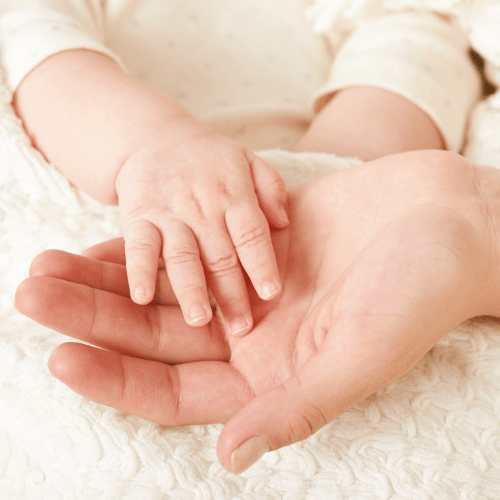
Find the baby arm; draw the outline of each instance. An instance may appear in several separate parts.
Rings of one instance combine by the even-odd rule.
[[[314,108],[317,113],[305,135],[297,145],[297,149],[329,152],[369,160],[389,154],[418,149],[440,149],[461,150],[468,116],[480,93],[479,75],[468,55],[468,42],[462,30],[450,21],[430,13],[406,12],[365,20],[343,43],[336,54],[328,81],[316,96]]]
[[[288,222],[285,209],[286,195],[282,181],[277,174],[251,152],[204,127],[173,101],[130,77],[109,57],[87,50],[68,50],[49,57],[27,75],[15,92],[15,107],[35,145],[75,185],[103,203],[119,203],[126,246],[127,270],[132,298],[141,305],[153,300],[159,260],[161,254],[185,320],[192,326],[203,326],[211,320],[212,310],[209,301],[209,289],[218,305],[224,327],[233,335],[243,335],[252,328],[252,319],[243,268],[259,296],[266,301],[280,293],[281,284],[270,236],[268,221],[275,227],[285,227]]]
[[[342,156],[356,157],[367,161],[391,154],[421,149],[442,149],[446,146],[440,131],[429,116],[411,101],[395,93],[376,87],[351,87],[336,93],[317,115],[306,133],[295,147],[300,150],[333,153]]]
[[[163,125],[186,116],[182,109],[166,97],[155,93],[139,82],[126,76],[121,68],[107,56],[88,50],[69,50],[51,56],[33,70],[21,83],[14,95],[14,106],[34,144],[73,184],[103,203],[112,204],[117,202],[115,179],[121,166],[134,151],[154,138]]]

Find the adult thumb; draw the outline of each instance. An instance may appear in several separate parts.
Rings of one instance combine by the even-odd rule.
[[[240,473],[252,465],[267,452],[307,438],[355,402],[368,396],[375,387],[368,383],[354,361],[347,359],[334,349],[317,354],[306,363],[297,373],[280,385],[256,397],[234,415],[226,424],[219,438],[218,447],[218,457],[225,468],[234,473]]]

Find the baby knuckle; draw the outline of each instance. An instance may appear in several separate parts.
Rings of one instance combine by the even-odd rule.
[[[199,200],[191,190],[183,190],[172,196],[170,204],[170,208],[173,215],[184,218],[186,217],[193,222],[199,222],[204,220],[204,214],[202,206]]]
[[[166,266],[173,265],[177,265],[190,264],[198,260],[199,254],[197,250],[193,248],[183,247],[175,247],[165,252],[164,258]]]
[[[226,254],[218,256],[212,259],[206,261],[206,267],[208,272],[214,276],[222,276],[234,272],[238,267],[238,260],[236,254],[233,252],[231,252]]]
[[[154,245],[152,241],[143,239],[134,239],[130,240],[125,240],[125,248],[126,252],[131,254],[140,253],[150,252],[154,250]]]
[[[125,217],[124,220],[129,227],[130,228],[141,222],[151,211],[151,207],[147,204],[142,202],[138,202],[134,200],[133,207],[127,207],[123,213]]]
[[[238,234],[234,241],[236,248],[246,248],[254,246],[262,243],[267,239],[268,235],[267,227],[263,225],[258,225],[242,231]]]
[[[225,201],[229,199],[232,195],[233,194],[229,186],[224,182],[220,180],[216,181],[215,180],[214,189],[219,199],[219,200],[223,200]]]
[[[238,146],[234,148],[229,156],[229,158],[233,167],[240,171],[243,170],[250,172],[250,163],[244,151]]]

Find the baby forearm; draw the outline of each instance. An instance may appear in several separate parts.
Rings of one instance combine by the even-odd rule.
[[[397,94],[374,87],[353,87],[338,92],[325,106],[312,123],[309,129],[296,146],[297,150],[334,153],[339,155],[356,157],[367,161],[390,154],[421,149],[444,149],[444,143],[439,131],[429,116],[412,102]]]
[[[132,152],[152,139],[172,120],[189,115],[175,103],[126,75],[116,63],[106,56],[87,50],[71,50],[54,55],[33,70],[20,85],[14,97],[14,105],[36,147],[76,186],[104,203],[116,203],[114,181],[121,164]]]

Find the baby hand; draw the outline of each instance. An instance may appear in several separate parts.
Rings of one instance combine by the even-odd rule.
[[[128,157],[120,169],[115,184],[118,197],[125,242],[126,265],[131,297],[137,304],[147,304],[154,298],[160,255],[163,259],[168,276],[186,322],[193,326],[203,326],[213,318],[208,289],[218,305],[226,331],[234,335],[245,335],[253,326],[244,270],[260,298],[270,301],[281,292],[281,282],[271,240],[268,222],[275,228],[287,227],[286,192],[282,178],[261,160],[243,147],[205,128],[191,119],[181,119],[162,132],[142,149]]]

